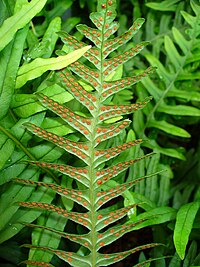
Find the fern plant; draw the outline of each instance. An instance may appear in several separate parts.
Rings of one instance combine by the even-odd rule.
[[[157,67],[157,74],[152,79],[148,77],[142,81],[142,87],[140,84],[137,90],[140,97],[152,95],[155,102],[150,104],[144,113],[138,112],[135,119],[134,124],[137,135],[143,138],[148,138],[147,146],[153,148],[160,153],[169,157],[184,160],[184,148],[177,145],[177,139],[179,144],[187,141],[191,136],[189,125],[198,124],[200,115],[199,104],[200,95],[198,82],[199,76],[198,68],[199,66],[199,23],[200,7],[197,1],[190,0],[190,5],[185,1],[164,1],[161,3],[148,3],[147,6],[157,11],[149,11],[146,25],[147,39],[151,40],[152,46],[145,54],[147,61],[152,65]],[[172,11],[176,11],[175,14],[168,14],[161,16],[160,20],[157,19],[158,15],[158,10],[161,11],[167,10]],[[160,32],[155,32],[157,28]]]
[[[72,212],[63,206],[41,202],[22,201],[18,204],[23,208],[39,209],[49,213],[56,213],[60,217],[70,220],[81,227],[81,233],[73,233],[57,230],[51,227],[32,224],[28,224],[29,227],[41,229],[69,240],[84,248],[82,255],[76,252],[60,250],[52,247],[31,245],[24,245],[32,249],[38,249],[55,255],[72,266],[108,266],[122,260],[133,253],[149,248],[157,246],[157,242],[133,248],[127,251],[109,254],[101,252],[103,248],[112,243],[144,221],[144,219],[133,222],[125,222],[119,223],[136,205],[130,205],[126,207],[117,208],[108,201],[122,195],[139,181],[148,177],[142,177],[126,182],[113,186],[111,179],[117,179],[118,175],[122,173],[135,163],[140,161],[152,155],[151,153],[138,158],[112,164],[112,159],[121,155],[126,150],[141,143],[140,139],[121,144],[117,146],[109,145],[108,140],[124,133],[125,129],[129,127],[131,120],[122,118],[145,106],[151,100],[151,96],[136,104],[124,105],[115,105],[112,101],[114,96],[126,88],[130,88],[152,72],[154,68],[149,68],[134,77],[115,78],[117,72],[123,64],[136,55],[149,43],[143,41],[118,55],[117,49],[127,43],[137,32],[144,23],[144,19],[137,19],[126,33],[116,38],[115,33],[119,26],[114,20],[116,16],[116,0],[98,0],[97,12],[91,13],[90,18],[96,28],[92,28],[85,25],[78,25],[76,29],[95,45],[84,54],[84,59],[72,63],[69,67],[56,72],[58,84],[67,90],[81,107],[81,111],[78,112],[71,107],[61,104],[42,93],[35,94],[43,106],[55,114],[76,131],[80,141],[71,140],[68,136],[59,136],[31,123],[26,123],[25,127],[35,135],[46,140],[63,149],[68,153],[74,155],[78,160],[80,166],[68,165],[59,162],[54,163],[35,161],[30,161],[31,165],[55,171],[62,175],[66,175],[65,179],[73,178],[73,186],[69,187],[43,181],[37,181],[18,178],[14,181],[31,186],[44,187],[76,204]],[[66,50],[83,48],[86,44],[69,35],[64,32],[60,32]],[[42,266],[51,266],[50,261],[46,262],[31,258],[24,262],[29,265]],[[142,263],[134,266],[145,266]],[[110,206],[108,210],[106,205]]]

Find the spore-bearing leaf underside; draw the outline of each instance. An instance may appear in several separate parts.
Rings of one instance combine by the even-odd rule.
[[[121,54],[117,53],[116,49],[130,41],[144,23],[144,19],[137,19],[126,33],[115,38],[113,34],[118,30],[118,23],[114,21],[116,14],[115,10],[116,4],[114,0],[99,0],[97,12],[91,14],[90,19],[97,28],[91,28],[81,24],[76,28],[93,43],[93,47],[84,55],[84,60],[80,60],[72,64],[67,68],[57,72],[59,84],[71,93],[75,99],[83,105],[88,110],[83,117],[66,106],[62,105],[42,94],[38,94],[38,98],[42,105],[59,116],[69,125],[79,132],[82,137],[79,143],[66,138],[56,135],[30,123],[25,124],[28,130],[38,136],[49,141],[62,148],[68,153],[73,154],[84,163],[77,167],[61,164],[42,162],[30,162],[30,164],[50,169],[73,178],[77,185],[76,189],[66,188],[53,183],[49,184],[42,182],[29,181],[24,179],[15,179],[20,183],[46,187],[83,207],[86,212],[69,211],[62,207],[51,204],[35,202],[19,202],[20,206],[57,213],[76,223],[81,225],[86,229],[84,234],[74,234],[63,232],[44,226],[28,225],[30,227],[36,227],[56,233],[61,237],[66,238],[86,248],[87,253],[83,256],[73,252],[67,252],[52,248],[27,245],[27,247],[40,249],[54,254],[72,266],[94,267],[111,265],[138,251],[156,246],[158,244],[150,244],[138,247],[122,252],[110,254],[99,253],[101,248],[111,243],[132,230],[134,226],[142,222],[118,224],[114,226],[107,226],[126,216],[128,211],[135,207],[133,205],[110,212],[101,207],[110,200],[122,194],[137,182],[145,177],[139,177],[131,182],[121,184],[115,187],[105,190],[104,184],[129,168],[132,164],[145,158],[150,155],[111,165],[106,165],[107,161],[119,155],[124,151],[136,145],[140,144],[142,140],[137,140],[105,149],[99,148],[99,144],[122,133],[130,124],[130,119],[117,119],[115,123],[109,123],[108,119],[121,117],[144,107],[150,99],[146,99],[142,102],[128,105],[107,105],[109,98],[120,91],[132,86],[152,72],[154,68],[149,68],[137,76],[133,77],[125,77],[116,81],[108,77],[121,65],[139,53],[148,43],[144,42],[137,45]],[[75,50],[86,45],[65,33],[60,32],[64,43]],[[80,82],[80,78],[94,90],[87,91]],[[41,262],[29,260],[25,262],[30,265],[41,266]],[[42,266],[53,266],[49,263],[42,263]]]

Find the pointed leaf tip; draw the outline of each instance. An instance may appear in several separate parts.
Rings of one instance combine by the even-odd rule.
[[[71,52],[66,55],[52,58],[37,58],[31,62],[20,67],[19,69],[17,78],[16,83],[16,88],[20,88],[21,87],[28,81],[39,77],[44,73],[47,71],[54,70],[58,70],[64,68],[79,59],[87,50],[91,48],[91,45],[89,45]]]
[[[184,205],[180,208],[177,214],[177,216],[174,233],[174,237],[173,237],[176,250],[179,256],[182,260],[184,259],[185,255],[186,248],[193,225],[194,220],[197,213],[199,209],[199,203],[197,202],[193,202]]]

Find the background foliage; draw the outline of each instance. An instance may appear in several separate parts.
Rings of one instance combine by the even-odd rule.
[[[128,1],[118,1],[118,18],[120,25],[118,35],[127,30],[132,23],[133,18],[144,17],[146,21],[139,33],[134,38],[132,42],[151,41],[142,54],[125,64],[123,71],[124,75],[133,75],[139,73],[150,65],[157,67],[157,71],[137,85],[133,90],[127,89],[115,96],[114,103],[126,104],[134,100],[138,101],[148,96],[153,96],[153,100],[148,106],[134,114],[132,127],[125,138],[129,141],[136,137],[146,140],[141,147],[133,148],[131,156],[138,157],[153,149],[157,154],[146,162],[140,162],[126,174],[127,180],[164,169],[163,173],[138,184],[133,192],[128,191],[124,198],[124,206],[139,201],[144,201],[143,209],[145,213],[140,213],[138,219],[146,216],[152,241],[165,243],[166,247],[152,250],[151,257],[173,256],[154,262],[151,266],[166,267],[191,266],[200,266],[199,227],[199,205],[200,191],[199,187],[200,171],[199,159],[200,149],[198,136],[200,112],[199,108],[200,94],[199,86],[200,24],[200,7],[198,1],[181,0],[149,1],[130,0]],[[96,10],[96,1],[81,0],[77,1],[66,0],[31,1],[32,5],[40,3],[36,9],[31,6],[21,8],[27,1],[16,1],[0,1],[0,41],[0,93],[0,178],[0,219],[0,255],[3,266],[15,266],[27,257],[27,251],[19,246],[25,243],[30,243],[31,239],[38,244],[58,247],[60,241],[55,235],[36,230],[24,228],[22,222],[30,223],[36,220],[39,225],[54,226],[58,230],[64,230],[66,224],[72,228],[76,226],[53,216],[43,216],[40,211],[26,210],[18,207],[17,202],[26,200],[52,202],[55,196],[48,189],[36,188],[28,189],[10,181],[16,176],[37,181],[41,176],[46,183],[57,179],[53,172],[27,166],[26,160],[35,160],[71,163],[75,158],[64,155],[62,150],[52,144],[38,138],[26,131],[22,125],[26,122],[34,123],[61,136],[68,134],[72,140],[78,141],[79,137],[72,128],[66,126],[38,103],[33,93],[42,91],[57,101],[74,105],[71,95],[58,85],[55,85],[55,75],[46,66],[46,61],[33,61],[38,58],[45,59],[58,55],[57,50],[63,49],[62,44],[56,33],[62,29],[72,34],[80,40],[84,37],[74,27],[81,22],[90,26],[89,13]],[[42,252],[35,256],[32,250],[29,256],[49,261],[52,256]],[[71,211],[74,204],[61,198],[64,206]],[[135,220],[135,215],[130,215],[129,220]],[[16,22],[18,17],[22,18],[18,26]],[[139,259],[143,259],[147,256],[141,253]],[[123,158],[128,160],[129,154],[124,154]],[[36,68],[40,75],[31,71]],[[67,187],[73,182],[69,178]],[[81,111],[78,104],[75,109]],[[71,243],[62,245],[69,247]],[[2,23],[8,18],[7,24]],[[6,30],[9,24],[10,32]],[[122,140],[115,140],[116,144]]]

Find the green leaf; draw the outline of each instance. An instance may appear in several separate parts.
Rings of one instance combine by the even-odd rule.
[[[26,27],[18,32],[15,36],[11,43],[2,51],[0,53],[0,108],[1,106],[0,119],[1,119],[5,116],[9,108],[12,97],[14,92],[16,77],[21,58],[23,51],[24,44],[26,36],[28,31],[28,27]]]
[[[170,105],[162,104],[158,107],[158,111],[161,112],[168,114],[174,115],[185,116],[200,116],[200,109],[191,106],[181,105],[172,106]]]
[[[193,202],[185,205],[180,208],[177,214],[177,217],[174,231],[174,235],[173,237],[176,250],[180,258],[183,260],[185,256],[186,247],[188,242],[190,233],[192,229],[193,223],[198,210],[199,210],[199,203],[197,202]]]
[[[158,86],[148,77],[147,77],[140,82],[145,86],[152,97],[157,101],[159,101],[160,98],[162,94],[162,92]]]
[[[167,94],[167,96],[171,97],[175,97],[185,99],[187,101],[198,101],[199,103],[200,99],[200,93],[195,91],[177,90],[179,89],[174,88],[170,90]]]
[[[198,245],[197,242],[192,237],[191,240],[192,238],[190,245],[188,246],[184,261],[183,262],[183,267],[191,266],[190,265],[191,263],[195,265],[195,264],[199,263],[198,256],[199,258],[200,254],[198,252],[198,247],[197,249]]]
[[[174,65],[177,72],[178,70],[179,72],[179,70],[182,66],[185,59],[185,58],[180,56],[174,44],[174,43],[169,36],[165,36],[164,43],[165,41],[165,48],[169,58]]]
[[[169,123],[163,120],[162,121],[150,120],[148,124],[148,127],[154,127],[163,131],[169,134],[181,137],[189,138],[190,136],[190,134],[185,130],[179,127]]]
[[[27,160],[27,158],[22,151],[14,151],[12,155],[10,160],[9,160],[5,166],[0,172],[1,179],[0,181],[0,185],[1,185],[5,183],[10,181],[13,177],[14,176],[18,176],[23,172],[27,165],[26,163],[23,163],[20,161]],[[20,162],[22,163],[19,163]]]
[[[143,195],[136,192],[130,192],[131,196],[131,198],[135,201],[131,203],[136,203],[145,210],[148,211],[153,209],[157,207],[156,206],[155,203],[147,198]],[[130,219],[132,215],[133,214],[130,214]],[[130,200],[130,197],[129,198]]]
[[[146,173],[147,175],[151,174],[155,174],[151,179],[149,179],[145,180],[145,196],[149,199],[155,203],[157,202],[158,192],[157,193],[158,187],[158,175],[156,175],[156,172],[157,170],[160,158],[160,156],[159,154],[155,154],[154,156],[147,161],[146,162],[146,166],[145,166],[147,170]]]
[[[191,25],[193,27],[196,21],[196,18],[188,13],[184,11],[181,11],[181,15],[183,16],[187,23]]]
[[[80,17],[69,17],[67,20],[66,19],[62,25],[62,28],[66,30],[65,31],[69,33],[70,32],[74,29],[77,24],[80,23],[81,20]]]
[[[30,223],[37,219],[42,212],[38,210],[31,210],[19,209],[17,202],[27,199],[31,201],[43,201],[50,204],[54,197],[54,195],[52,191],[48,189],[43,188],[39,188],[34,192],[34,187],[27,187],[15,184],[12,183],[9,187],[7,191],[1,197],[1,204],[0,215],[2,219],[0,223],[0,243],[1,243],[15,235],[25,226],[22,222],[26,223]],[[38,180],[39,176],[39,172],[35,170],[29,170],[24,171],[23,175],[29,179]],[[45,176],[44,179],[46,181],[52,180],[50,178]]]
[[[175,253],[169,264],[169,267],[173,267],[176,266],[177,267],[181,267],[181,260],[177,253]]]
[[[157,66],[157,72],[160,78],[163,79],[164,83],[168,85],[174,77],[174,75],[170,74],[166,69],[164,65],[162,64],[160,60],[153,55],[152,54],[149,54],[145,55],[145,56],[151,65],[155,66],[156,68]]]
[[[197,2],[196,4],[194,0],[191,0],[191,6],[193,10],[197,16],[200,14],[200,7],[198,4],[197,6]]]
[[[46,108],[41,105],[35,96],[36,95],[28,94],[16,94],[13,98],[11,104],[12,109],[19,117],[26,118],[44,110],[46,110]],[[44,95],[51,96],[53,100],[54,99],[62,103],[68,102],[73,99],[72,95],[56,84],[53,85],[48,87],[41,91],[46,94]]]
[[[137,221],[144,220],[146,220],[145,221],[138,225],[132,228],[135,230],[136,229],[140,229],[144,227],[154,225],[163,223],[169,221],[174,220],[176,217],[176,211],[174,208],[168,207],[159,207],[143,213],[137,216]]]
[[[20,88],[21,87],[29,80],[31,80],[41,76],[43,73],[49,70],[56,70],[61,69],[67,66],[75,61],[81,57],[91,46],[86,46],[84,47],[76,50],[66,55],[57,57],[58,58],[47,58],[49,59],[42,58],[38,58],[34,60],[30,63],[26,64],[19,68],[18,74],[16,82],[16,88]]]
[[[0,51],[12,40],[15,34],[19,29],[23,28],[26,24],[30,22],[30,21],[35,15],[41,11],[45,4],[46,4],[47,0],[32,0],[31,2],[24,5],[23,5],[21,9],[12,16],[5,20],[1,28],[0,29]]]
[[[32,232],[32,245],[49,246],[57,249],[60,242],[61,236],[52,232],[41,229],[35,228]],[[38,219],[37,221],[38,225],[43,225],[47,227],[50,227],[56,230],[60,230],[63,231],[67,221],[66,218],[64,218],[60,216],[55,213],[51,213],[50,215],[41,215]],[[32,248],[29,252],[29,260],[34,260],[41,261],[50,262],[53,256],[52,254],[47,252],[33,249],[32,251]]]
[[[193,80],[198,79],[199,81],[200,77],[200,74],[198,72],[190,73],[188,71],[182,70],[177,78],[178,81],[187,80]]]
[[[143,143],[146,147],[153,149],[154,149],[154,151],[165,155],[168,156],[179,159],[184,160],[186,159],[184,155],[179,150],[171,148],[164,148],[158,145],[156,141],[153,139],[148,139],[148,141]]]
[[[9,183],[7,187],[5,192],[0,196],[0,216],[3,220],[0,220],[0,243],[3,242],[19,232],[24,226],[20,222],[25,222],[29,223],[35,220],[41,213],[40,211],[30,211],[19,209],[17,202],[22,201],[28,199],[31,201],[45,201],[50,204],[54,195],[52,196],[52,189],[45,189],[41,187],[34,192],[34,186],[27,187],[19,185],[15,183]],[[30,150],[38,159],[50,161],[49,160],[55,161],[62,155],[63,151],[48,145],[44,145],[42,146],[34,147]],[[38,168],[26,168],[20,175],[20,177],[25,178],[29,180],[38,181],[40,172]],[[44,182],[52,182],[52,174],[49,170],[45,170],[48,171],[48,178],[46,175],[44,178]],[[13,173],[11,178],[15,177],[15,173]],[[41,115],[37,115],[41,120]]]
[[[6,162],[10,157],[13,152],[15,146],[14,142],[10,139],[8,139],[6,135],[2,133],[2,128],[0,125],[0,155],[1,153],[0,162],[0,168],[1,170],[3,166],[4,166]],[[1,181],[0,183],[1,185]]]
[[[74,132],[74,129],[65,124],[58,118],[50,118],[46,117],[42,123],[42,128],[44,128],[44,129],[60,136],[64,136],[66,135]]]
[[[159,3],[153,2],[151,2],[146,4],[146,6],[155,10],[164,11],[175,11],[177,7],[176,3],[180,2],[180,0],[166,0]]]
[[[55,17],[50,23],[40,43],[35,45],[31,50],[32,51],[28,51],[27,56],[28,60],[33,59],[41,57],[44,58],[49,58],[51,55],[55,47],[56,42],[58,38],[57,32],[61,30],[61,18],[59,17]]]
[[[173,27],[172,30],[173,36],[175,40],[182,50],[184,54],[187,54],[188,52],[188,48],[190,44],[189,45],[189,41],[187,41],[179,30],[175,27]],[[169,55],[171,54],[169,53],[168,53]],[[174,60],[173,61],[174,63]]]
[[[7,162],[8,160],[12,161],[12,155],[14,151],[14,149],[16,145],[21,148],[20,152],[25,152],[25,154],[30,156],[27,149],[26,149],[22,143],[22,142],[26,144],[31,138],[31,136],[30,135],[26,136],[25,133],[25,128],[21,126],[25,121],[21,119],[12,127],[8,131],[8,129],[0,125],[0,155],[1,153],[0,162],[0,166],[1,168],[5,165],[6,161],[9,167],[9,162]],[[39,123],[44,119],[44,115],[42,114],[38,114],[38,115],[31,117],[29,117],[29,121]],[[3,174],[1,174],[1,179],[0,184],[4,183],[9,178],[5,178]],[[12,179],[14,174],[11,170],[12,176],[9,177]],[[32,159],[33,160],[34,159],[30,157],[30,159]]]
[[[1,195],[0,202],[1,203],[0,214],[2,220],[0,222],[0,244],[9,238],[11,237],[9,236],[15,234],[20,230],[18,227],[13,229],[13,225],[12,224],[8,225],[11,220],[13,222],[12,218],[14,214],[18,211],[19,207],[17,204],[17,201],[27,199],[31,194],[33,190],[33,188],[29,187],[29,188],[18,185],[11,183],[7,188],[6,192]],[[29,170],[24,172],[28,178],[38,179],[39,175],[38,171],[34,170]]]

